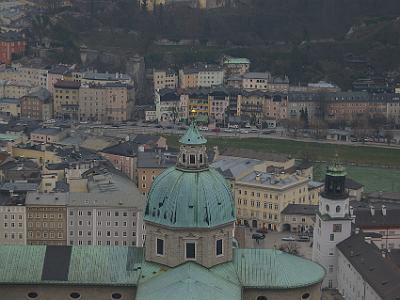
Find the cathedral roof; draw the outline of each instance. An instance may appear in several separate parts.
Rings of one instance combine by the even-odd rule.
[[[190,145],[199,145],[206,144],[207,142],[207,140],[201,135],[195,122],[192,122],[185,134],[183,135],[179,141],[181,144]]]
[[[205,299],[240,299],[240,288],[269,289],[283,289],[300,288],[316,284],[322,281],[325,271],[321,266],[311,261],[273,249],[234,249],[234,256],[232,261],[218,265],[208,269],[194,262],[188,262],[174,268],[170,268],[166,266],[144,261],[143,248],[120,246],[50,246],[16,245],[12,246],[0,245],[0,284],[69,285],[138,286],[137,299],[144,300],[161,299],[199,299],[200,295]],[[221,297],[208,297],[211,295],[218,295]]]
[[[183,170],[173,167],[168,169],[158,176],[156,178],[149,193],[144,219],[146,221],[166,226],[178,228],[210,228],[235,221],[235,211],[233,199],[230,189],[225,179],[215,170],[210,168],[199,172]]]

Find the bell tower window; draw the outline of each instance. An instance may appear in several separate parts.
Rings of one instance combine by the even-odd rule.
[[[199,159],[200,164],[204,163],[203,162],[203,156],[204,155],[200,154]]]
[[[182,162],[185,163],[186,163],[186,156],[184,152],[182,155]]]
[[[191,164],[195,164],[196,162],[195,155],[193,154],[192,153],[189,157],[189,163]]]

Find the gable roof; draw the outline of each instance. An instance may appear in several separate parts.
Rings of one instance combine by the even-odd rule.
[[[374,290],[383,300],[390,300],[399,299],[400,291],[400,270],[390,258],[383,258],[381,252],[374,244],[365,242],[363,234],[354,234],[337,245],[338,249],[346,258],[362,277]]]
[[[179,299],[198,300],[208,299],[229,300],[241,300],[241,290],[240,286],[228,281],[194,262],[188,262],[184,264],[169,270],[151,279],[139,284],[136,297],[137,300]]]

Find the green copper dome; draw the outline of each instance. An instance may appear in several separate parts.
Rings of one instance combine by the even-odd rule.
[[[156,178],[149,193],[144,219],[145,221],[176,228],[209,228],[229,223],[235,221],[235,212],[233,198],[229,186],[223,177],[215,169],[207,169],[200,171],[192,171],[182,170],[172,167],[165,171]]]
[[[192,122],[185,134],[181,138],[179,141],[181,144],[192,145],[200,145],[205,144],[208,142],[207,141],[200,133],[195,122]]]

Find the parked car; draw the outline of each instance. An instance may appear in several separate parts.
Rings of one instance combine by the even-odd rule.
[[[200,127],[199,130],[202,131],[207,131],[210,129],[208,127],[204,126],[202,127]]]
[[[265,238],[265,234],[258,233],[254,233],[253,235],[252,233],[252,239],[263,239]]]
[[[180,126],[179,125],[178,130],[185,130],[188,129],[184,126]]]
[[[163,126],[159,125],[156,125],[153,127],[163,129]]]
[[[234,132],[234,130],[229,128],[225,128],[227,129],[224,129],[224,132],[230,133]]]
[[[248,134],[249,132],[249,131],[244,129],[241,129],[238,131],[242,134]]]
[[[260,228],[255,231],[258,233],[267,234],[268,233],[268,229],[266,228]]]
[[[296,239],[292,236],[289,236],[281,238],[282,241],[296,241]]]
[[[299,236],[297,240],[297,241],[302,242],[308,242],[310,241],[310,237],[309,236],[305,236],[306,235],[302,236]]]
[[[217,127],[215,128],[214,129],[213,127],[212,132],[216,132],[217,133],[221,131],[221,129]]]

